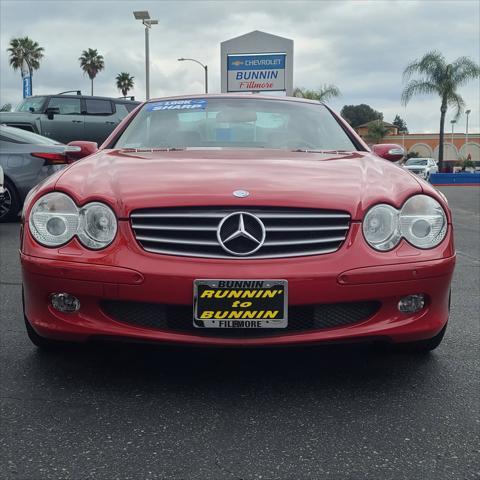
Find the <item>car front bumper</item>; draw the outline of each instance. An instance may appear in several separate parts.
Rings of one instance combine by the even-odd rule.
[[[178,257],[146,253],[133,239],[127,222],[120,222],[120,234],[114,243],[104,251],[87,251],[74,240],[66,247],[51,249],[38,246],[26,231],[21,254],[26,317],[39,335],[49,338],[84,341],[94,338],[118,338],[178,344],[221,346],[249,346],[298,345],[337,341],[378,340],[405,342],[431,338],[441,330],[448,320],[450,285],[455,263],[455,257],[450,227],[446,239],[435,249],[420,252],[404,242],[392,252],[374,252],[363,240],[360,223],[353,223],[345,244],[337,252],[318,256],[268,260],[219,260]],[[131,304],[164,304],[182,306],[192,315],[193,281],[198,278],[237,279],[284,279],[288,281],[288,302],[291,307],[373,301],[381,304],[373,315],[358,322],[342,326],[294,332],[289,331],[270,333],[263,328],[259,337],[249,329],[244,335],[235,337],[201,334],[194,331],[177,331],[133,325],[110,315],[103,307],[103,301],[136,302]],[[63,292],[76,296],[81,302],[81,308],[75,313],[63,313],[54,309],[50,302],[51,294]],[[400,313],[398,303],[402,297],[418,293],[426,295],[426,306],[415,314]]]

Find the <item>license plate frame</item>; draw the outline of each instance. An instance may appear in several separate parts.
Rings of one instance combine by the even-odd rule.
[[[193,291],[193,324],[195,328],[248,329],[285,329],[288,325],[288,281],[281,279],[195,279]],[[228,290],[224,298],[216,298],[216,292]],[[234,302],[250,303],[250,306],[234,306]],[[205,318],[210,314],[203,314],[207,311],[213,313],[213,318]],[[205,290],[215,291],[212,297],[210,293],[204,294]],[[270,292],[262,295],[258,292]],[[225,318],[218,318],[218,315],[225,316]],[[257,312],[254,319],[254,312]]]

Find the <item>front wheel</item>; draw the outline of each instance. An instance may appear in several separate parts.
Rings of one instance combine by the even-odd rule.
[[[447,325],[445,325],[441,331],[436,335],[429,339],[412,342],[408,342],[396,344],[393,345],[394,350],[401,352],[412,353],[425,354],[433,350],[439,346],[443,339],[446,331]]]
[[[24,315],[25,324],[28,336],[31,342],[37,347],[43,350],[56,350],[65,346],[66,342],[48,339],[37,334],[26,317]]]
[[[4,198],[0,205],[0,222],[7,222],[12,221],[16,219],[22,207],[20,197],[14,185],[9,179],[5,178],[4,183],[5,192],[4,193]]]
[[[55,340],[50,339],[40,336],[33,328],[30,323],[25,314],[25,304],[23,288],[22,289],[22,301],[24,316],[24,320],[27,333],[30,340],[34,345],[42,350],[50,350],[48,351],[57,350],[63,348],[70,344],[67,341]]]

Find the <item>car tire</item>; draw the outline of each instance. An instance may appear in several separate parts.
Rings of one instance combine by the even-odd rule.
[[[426,354],[438,347],[442,341],[446,332],[447,324],[446,324],[439,333],[432,338],[413,342],[407,342],[403,343],[395,344],[393,346],[394,351],[407,353],[422,354]]]
[[[70,344],[70,342],[58,340],[49,339],[41,336],[35,331],[27,318],[25,314],[24,297],[23,287],[22,289],[22,299],[24,319],[27,334],[31,342],[37,347],[42,350],[49,351],[58,350],[64,348]]]
[[[10,222],[16,220],[20,211],[22,207],[19,195],[14,185],[9,179],[5,178],[4,181],[4,186],[5,190],[4,195],[4,200],[0,207],[0,223]]]
[[[38,348],[51,351],[56,350],[66,346],[66,342],[56,340],[48,339],[37,334],[26,317],[24,315],[25,324],[28,336],[31,342]]]

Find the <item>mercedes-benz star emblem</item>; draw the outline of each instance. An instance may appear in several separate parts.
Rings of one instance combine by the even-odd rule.
[[[240,198],[244,198],[250,195],[250,193],[248,191],[244,190],[237,190],[233,192],[233,194],[234,196]]]
[[[220,222],[217,229],[217,238],[220,244],[225,251],[233,255],[240,256],[245,256],[253,254],[264,244],[266,235],[265,227],[262,221],[254,215],[247,212],[235,212],[224,217]]]

